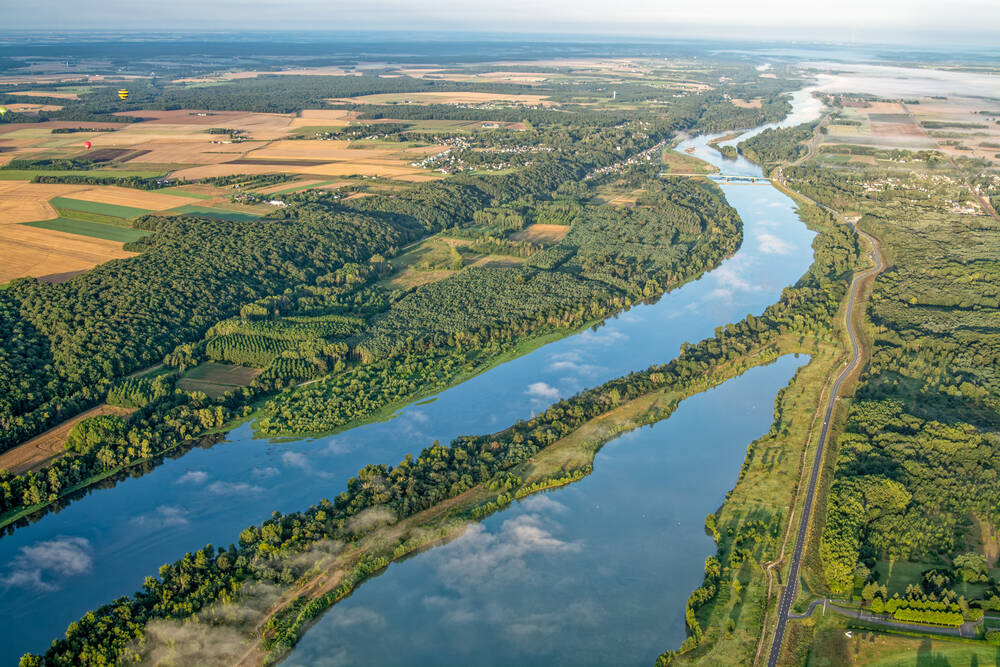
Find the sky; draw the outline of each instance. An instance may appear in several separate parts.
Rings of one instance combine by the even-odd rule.
[[[261,29],[290,30],[456,30],[531,33],[564,33],[661,37],[735,37],[755,39],[929,43],[939,40],[954,44],[977,43],[996,47],[1000,41],[1000,0],[698,0],[179,0],[0,0],[0,15],[9,29],[147,30],[182,29],[223,30]]]

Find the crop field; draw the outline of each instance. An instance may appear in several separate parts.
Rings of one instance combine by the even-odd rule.
[[[74,274],[112,259],[129,257],[136,254],[122,250],[122,243],[58,231],[38,228],[19,224],[0,224],[0,246],[3,250],[4,262],[0,263],[0,284],[19,277],[32,276],[51,282],[60,282],[69,278]]]
[[[551,106],[555,103],[540,95],[487,93],[475,92],[416,92],[412,93],[392,93],[368,95],[349,98],[333,98],[333,102],[364,104],[483,104],[493,102],[501,102],[534,106]]]
[[[36,228],[52,230],[122,243],[134,241],[149,234],[147,231],[96,222],[59,217],[53,220],[48,220],[26,223],[25,225]]]
[[[4,105],[10,112],[25,113],[36,113],[40,111],[57,111],[64,108],[60,105],[40,104],[18,103],[8,103]]]
[[[68,433],[76,423],[90,417],[105,415],[126,416],[134,410],[103,404],[83,412],[24,443],[12,449],[0,454],[0,470],[5,469],[14,474],[19,474],[31,470],[36,470],[49,463],[63,453]]]
[[[56,212],[48,202],[52,198],[66,195],[86,190],[89,186],[61,184],[39,184],[13,180],[9,181],[0,181],[0,225],[12,223],[27,222],[56,217]]]
[[[570,229],[568,225],[545,224],[537,223],[529,226],[522,230],[510,236],[511,239],[517,241],[524,241],[541,244],[555,244],[564,238]]]
[[[166,188],[159,191],[162,194],[167,194],[179,197],[183,197],[188,199],[203,200],[210,199],[217,195],[213,193],[201,192],[186,188],[199,187],[197,186],[183,186],[179,187]]]
[[[1000,127],[989,113],[1000,111],[1000,105],[992,100],[951,97],[944,100],[923,98],[916,104],[904,104],[896,102],[877,102],[846,107],[841,113],[841,118],[833,121],[828,127],[825,143],[844,143],[916,150],[937,149],[955,156],[959,155],[990,160],[995,160],[1000,138]]]
[[[186,391],[201,391],[210,397],[215,398],[240,387],[249,386],[253,379],[260,373],[262,369],[211,362],[205,362],[187,371],[182,379],[176,385]]]
[[[298,117],[292,119],[289,127],[297,129],[314,126],[329,126],[334,127],[347,126],[352,118],[356,115],[355,112],[344,110],[302,110]]]
[[[190,203],[185,197],[153,191],[146,191],[114,186],[100,186],[90,188],[73,194],[73,199],[124,207],[158,211],[165,210]]]
[[[328,186],[340,187],[339,186],[351,183],[347,181],[323,180],[313,179],[308,179],[287,183],[282,183],[253,190],[259,194],[279,194],[290,193],[312,188],[316,188]]]

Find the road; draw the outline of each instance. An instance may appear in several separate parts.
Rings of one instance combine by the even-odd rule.
[[[790,613],[789,618],[801,619],[809,617],[818,606],[822,605],[836,613],[870,623],[886,627],[907,631],[914,631],[924,633],[930,633],[968,638],[976,637],[976,629],[983,621],[981,620],[977,622],[967,621],[957,628],[944,627],[895,621],[855,607],[843,606],[834,601],[821,598],[812,601],[805,613],[801,614]]]
[[[841,385],[858,367],[862,358],[862,350],[854,327],[853,318],[857,296],[864,281],[882,271],[884,264],[877,240],[848,221],[844,221],[861,237],[873,246],[870,255],[875,264],[873,268],[855,274],[851,284],[848,303],[845,314],[845,327],[849,337],[852,349],[851,359],[837,377],[829,396],[812,469],[786,585],[781,595],[778,606],[778,619],[768,661],[768,667],[776,667],[779,658],[790,609],[798,590],[799,574],[815,492],[819,480],[828,433]],[[844,220],[837,212],[808,198],[804,198],[832,213],[839,220]],[[783,185],[784,178],[779,168],[778,179]],[[809,154],[813,153],[815,147],[811,143]]]

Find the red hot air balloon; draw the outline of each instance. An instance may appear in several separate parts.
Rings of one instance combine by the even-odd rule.
[[[89,150],[91,148],[92,144],[90,141],[85,141],[84,143],[84,147]]]

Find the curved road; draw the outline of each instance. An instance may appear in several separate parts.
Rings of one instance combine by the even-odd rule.
[[[875,267],[856,274],[851,282],[849,299],[845,316],[845,324],[852,348],[851,360],[841,372],[834,383],[826,410],[814,460],[786,586],[783,590],[778,604],[778,619],[767,667],[776,667],[780,653],[790,609],[798,590],[799,573],[814,497],[822,466],[824,450],[835,405],[842,382],[859,366],[861,359],[861,349],[852,321],[856,298],[863,280],[881,272],[885,266],[876,238],[858,229],[852,222],[846,222],[859,236],[868,240],[873,245],[870,255],[875,263]],[[814,203],[838,217],[835,211],[810,199]],[[779,170],[779,180],[783,179]]]

